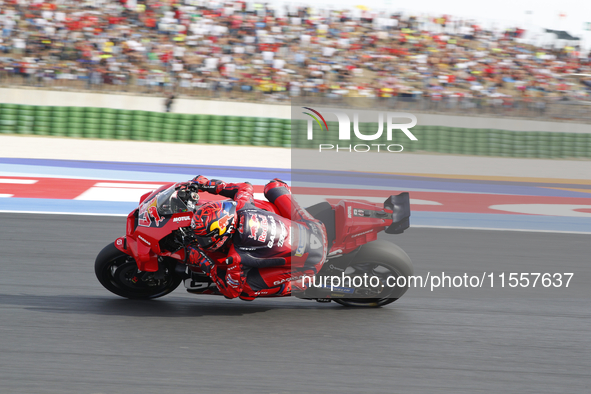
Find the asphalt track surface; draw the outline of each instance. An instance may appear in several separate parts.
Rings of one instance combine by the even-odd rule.
[[[0,393],[389,393],[591,393],[591,261],[589,235],[413,228],[401,236],[386,236],[404,248],[413,260],[416,274],[436,273],[481,275],[485,272],[574,272],[569,288],[490,288],[412,289],[400,300],[382,309],[356,309],[295,299],[256,300],[252,302],[188,295],[182,286],[169,296],[153,301],[129,301],[106,292],[94,277],[93,267],[95,255],[124,231],[124,218],[20,214],[0,214]]]

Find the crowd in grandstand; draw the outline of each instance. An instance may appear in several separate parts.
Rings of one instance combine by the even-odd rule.
[[[278,99],[307,95],[331,97],[428,97],[434,101],[444,98],[479,97],[548,98],[584,98],[588,96],[587,79],[570,78],[571,74],[591,74],[591,54],[583,53],[578,46],[567,46],[557,49],[534,47],[520,40],[524,30],[517,28],[501,31],[487,31],[473,21],[453,19],[447,16],[432,17],[352,11],[317,11],[302,7],[276,12],[267,5],[238,1],[226,2],[194,1],[189,6],[165,0],[97,0],[84,2],[75,0],[0,0],[0,83],[75,88],[167,93],[216,97],[271,97]]]

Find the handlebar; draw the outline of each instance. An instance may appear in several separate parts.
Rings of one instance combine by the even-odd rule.
[[[191,181],[187,182],[179,183],[176,188],[178,192],[177,193],[178,197],[188,205],[192,205],[195,206],[199,200],[199,196],[198,193],[200,189],[198,185]]]

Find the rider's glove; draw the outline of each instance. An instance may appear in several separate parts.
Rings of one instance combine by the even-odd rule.
[[[201,175],[199,175],[193,179],[192,182],[193,185],[197,186],[200,191],[204,191],[214,193],[217,191],[218,184],[219,183],[215,181],[211,181],[207,178]]]
[[[242,288],[246,279],[240,263],[231,257],[226,260],[226,269],[225,282],[229,287],[238,291]]]
[[[198,266],[204,273],[209,274],[214,264],[202,251],[195,247],[190,246],[187,248],[188,254],[188,262],[189,264]]]
[[[209,179],[204,176],[200,175],[199,175],[194,178],[193,177],[192,183],[199,185],[204,185],[209,183]]]

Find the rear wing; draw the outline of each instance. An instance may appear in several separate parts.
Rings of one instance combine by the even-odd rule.
[[[384,209],[392,211],[392,224],[384,231],[389,234],[399,234],[404,232],[410,225],[409,221],[410,213],[410,201],[408,192],[404,192],[397,195],[391,195],[384,203]]]

